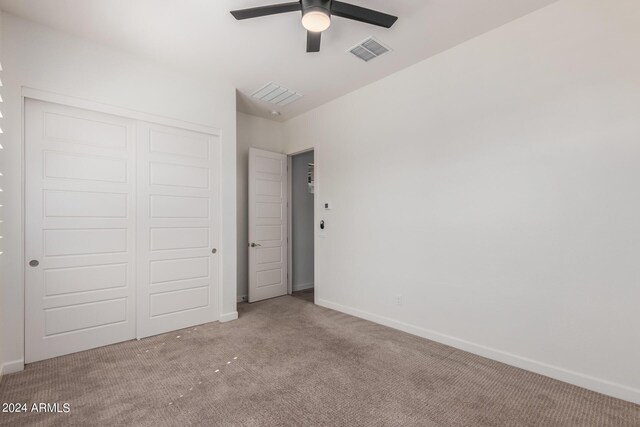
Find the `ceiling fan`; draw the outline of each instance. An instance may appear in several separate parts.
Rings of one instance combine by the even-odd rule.
[[[302,25],[307,31],[307,52],[320,52],[321,33],[330,27],[332,15],[374,25],[389,28],[397,21],[397,17],[388,14],[335,0],[300,0],[298,1],[232,11],[230,12],[237,20],[241,20],[271,15],[298,11],[302,12]]]

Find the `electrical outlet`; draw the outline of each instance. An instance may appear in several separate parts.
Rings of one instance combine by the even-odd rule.
[[[396,295],[395,298],[395,302],[397,306],[402,306],[404,302],[404,300],[403,295]]]

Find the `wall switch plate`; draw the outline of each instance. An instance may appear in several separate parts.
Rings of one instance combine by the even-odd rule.
[[[329,202],[324,202],[323,204],[323,208],[326,210],[331,210],[332,206],[333,205]]]
[[[395,298],[395,302],[397,306],[402,306],[404,302],[404,299],[402,295],[396,295]]]

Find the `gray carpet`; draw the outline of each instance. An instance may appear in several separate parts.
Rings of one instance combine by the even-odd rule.
[[[92,350],[29,365],[24,372],[4,377],[0,387],[0,402],[69,402],[72,408],[69,414],[0,414],[0,424],[13,426],[34,424],[51,425],[129,425],[152,426],[220,425],[399,426],[640,426],[640,406],[611,398],[330,310],[288,296],[240,307],[240,319],[226,324],[215,323],[164,335]]]

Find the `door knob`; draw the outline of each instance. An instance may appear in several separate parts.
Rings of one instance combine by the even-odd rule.
[[[33,267],[37,267],[39,265],[39,261],[37,260],[31,260],[29,263],[30,266]]]
[[[255,247],[259,247],[262,245],[255,243],[252,242],[250,245],[252,248]]]
[[[215,248],[213,248],[211,252],[214,254],[218,253],[217,252],[217,249]]]

